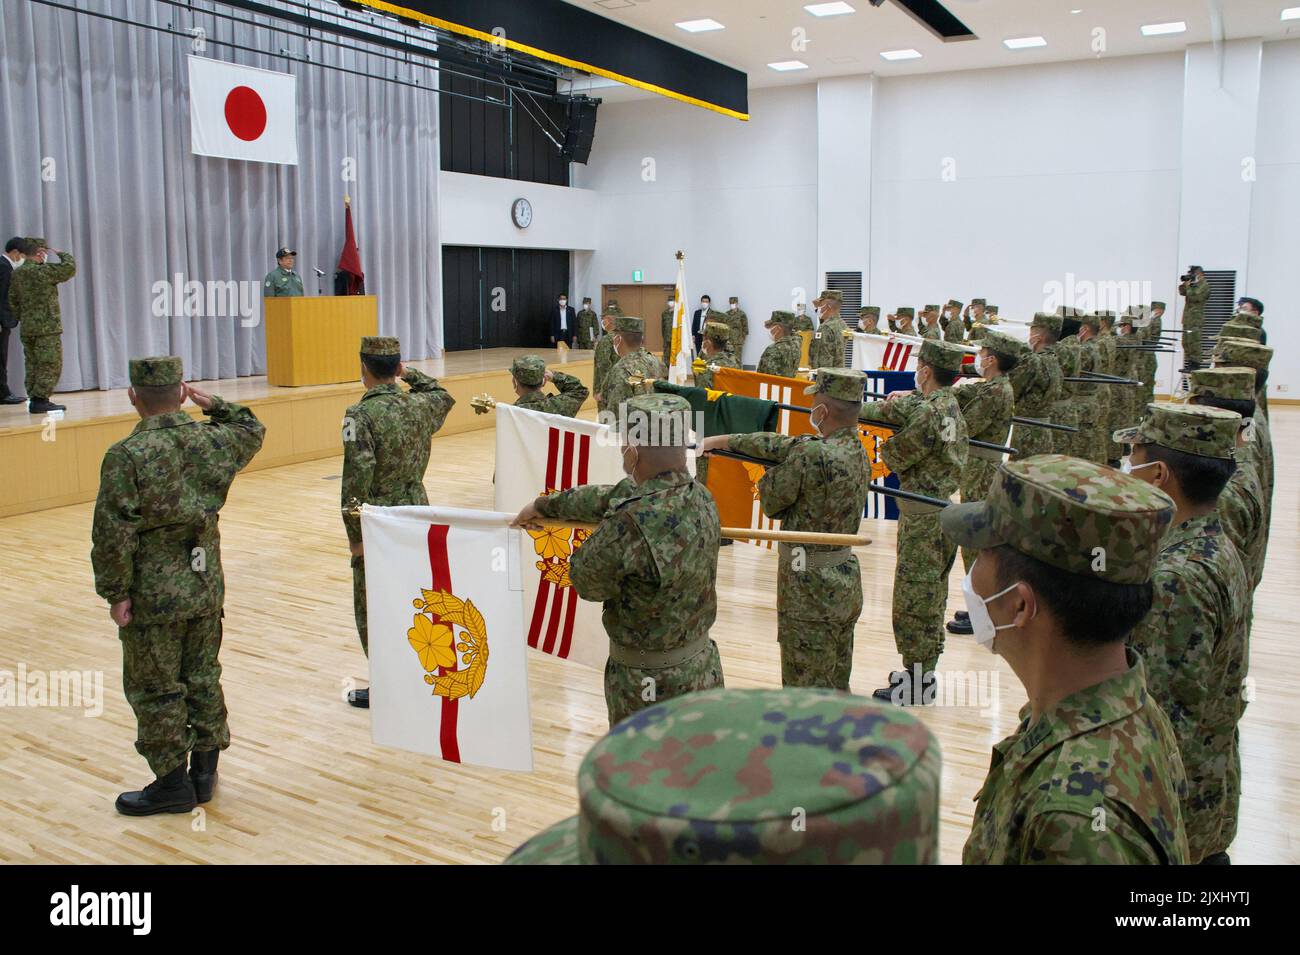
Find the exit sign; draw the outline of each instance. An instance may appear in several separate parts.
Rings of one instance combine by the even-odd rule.
[[[643,281],[643,270],[633,270],[632,277],[633,282],[638,283]]]

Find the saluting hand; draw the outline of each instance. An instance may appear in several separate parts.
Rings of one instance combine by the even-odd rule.
[[[112,604],[110,608],[110,615],[115,624],[120,628],[124,628],[133,620],[132,605],[132,600],[128,596],[125,600]]]
[[[205,411],[211,409],[213,402],[212,396],[198,389],[187,382],[184,386],[184,397],[188,398],[193,401],[196,406]]]

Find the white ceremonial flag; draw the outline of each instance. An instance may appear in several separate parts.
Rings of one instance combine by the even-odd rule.
[[[913,339],[909,336],[896,336],[892,334],[885,336],[854,332],[853,337],[853,367],[863,371],[916,371],[916,357],[920,351],[919,339]]]
[[[669,354],[672,362],[669,372],[669,380],[675,384],[684,385],[690,375],[695,354],[693,338],[690,327],[690,311],[687,296],[683,253],[677,252],[678,270],[674,296],[673,340],[669,345]]]
[[[608,425],[500,404],[496,406],[496,460],[495,509],[515,514],[541,494],[585,484],[615,484],[625,476],[616,436]],[[542,531],[524,531],[521,545],[520,570],[522,582],[525,643],[543,653],[602,669],[608,656],[608,640],[601,621],[601,604],[580,599],[569,580],[569,562],[589,533],[565,528],[548,528]]]
[[[519,576],[519,531],[508,527],[514,514],[423,506],[379,507],[364,505],[361,514],[367,584],[372,740],[377,744],[440,757],[448,761],[518,771],[532,770],[531,728]]]
[[[291,165],[298,165],[296,76],[196,56],[188,56],[191,144],[193,154],[232,159]]]

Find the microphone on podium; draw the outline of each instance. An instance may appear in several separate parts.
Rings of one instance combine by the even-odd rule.
[[[318,278],[318,295],[323,296],[323,279],[326,274],[324,271],[318,268],[313,268]]]

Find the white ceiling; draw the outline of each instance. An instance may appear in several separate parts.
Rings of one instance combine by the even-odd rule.
[[[1300,20],[1280,21],[1283,8],[1300,5],[1300,0],[944,0],[946,6],[976,34],[978,39],[944,43],[890,0],[874,9],[867,0],[847,0],[856,13],[818,19],[802,8],[813,0],[565,0],[570,3],[748,73],[750,88],[806,83],[825,77],[868,73],[889,76],[1176,51],[1189,45],[1219,39],[1300,37]],[[1150,38],[1140,35],[1140,25],[1185,20],[1186,33]],[[708,17],[725,24],[724,30],[690,34],[674,26],[675,22]],[[1031,35],[1046,37],[1047,47],[1009,51],[1002,40]],[[880,52],[911,47],[924,55],[920,59],[892,62],[881,59]],[[768,62],[802,59],[810,69],[779,73],[767,67]],[[803,29],[808,44],[802,52],[791,48],[797,29]],[[1095,29],[1104,29],[1105,53],[1093,52]]]

